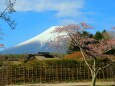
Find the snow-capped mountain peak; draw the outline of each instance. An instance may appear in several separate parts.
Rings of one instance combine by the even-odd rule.
[[[4,50],[0,52],[2,54],[20,54],[31,53],[46,52],[53,52],[51,51],[55,52],[56,50],[49,48],[51,49],[47,49],[47,48],[49,45],[48,46],[48,41],[50,41],[54,40],[55,37],[59,35],[60,34],[55,33],[51,33],[55,30],[56,27],[61,27],[59,26],[53,26],[51,27],[42,33],[30,39],[15,46],[8,49]]]
[[[58,26],[53,26],[51,27],[47,30],[40,34],[26,41],[19,44],[14,47],[17,47],[22,46],[32,42],[39,42],[43,45],[45,41],[46,43],[48,40],[52,40],[54,34],[52,33],[54,29],[55,30],[56,27],[60,27]]]

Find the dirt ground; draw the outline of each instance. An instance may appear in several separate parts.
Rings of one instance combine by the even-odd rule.
[[[5,85],[8,86],[90,86],[91,82],[72,82],[74,83],[70,82],[72,83],[61,83],[47,84],[48,83],[42,84],[44,83],[38,84],[31,84],[17,85]],[[115,86],[115,82],[97,82],[96,86],[97,85],[104,86]]]

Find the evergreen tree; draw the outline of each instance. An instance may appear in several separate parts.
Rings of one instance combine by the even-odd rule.
[[[103,37],[102,33],[98,31],[97,33],[96,31],[96,35],[95,33],[94,37],[97,41],[98,40],[102,40],[103,38]]]
[[[83,31],[82,35],[85,37],[89,37],[90,34],[86,31]]]
[[[94,35],[86,31],[83,31],[82,36],[85,38],[89,37],[87,38],[92,38],[93,36]]]

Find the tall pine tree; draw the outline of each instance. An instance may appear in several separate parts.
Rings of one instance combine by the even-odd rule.
[[[103,36],[101,32],[97,31],[95,35],[94,36],[95,39],[98,40],[102,40],[103,38]]]

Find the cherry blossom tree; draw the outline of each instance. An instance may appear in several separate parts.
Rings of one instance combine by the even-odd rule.
[[[8,24],[11,29],[15,29],[16,28],[16,24],[14,20],[13,21],[10,15],[15,12],[16,12],[14,9],[14,5],[16,1],[17,0],[2,0],[4,1],[1,0],[0,3],[1,7],[0,5],[0,19],[4,21]],[[0,35],[4,36],[2,35],[4,35],[2,31],[2,29],[0,29]],[[0,47],[3,48],[4,48],[4,44],[0,44]],[[2,36],[0,39],[2,40]]]
[[[93,27],[88,25],[89,24],[83,23],[82,23],[75,25],[76,24],[71,24],[66,26],[60,27],[58,27],[52,32],[57,33],[62,35],[57,36],[54,41],[50,42],[50,46],[56,47],[60,47],[60,44],[62,44],[62,42],[66,42],[64,43],[66,47],[68,42],[73,42],[71,43],[75,46],[77,46],[77,49],[78,47],[82,55],[82,57],[85,63],[89,69],[91,73],[92,78],[92,82],[91,86],[95,86],[96,82],[96,78],[99,71],[105,68],[110,65],[112,61],[110,60],[108,60],[106,64],[102,65],[101,67],[97,66],[97,59],[100,57],[107,57],[109,56],[104,53],[106,52],[114,48],[115,48],[115,39],[107,40],[97,40],[93,38],[90,38],[86,36],[83,36],[82,34],[85,30],[89,29],[93,29]],[[89,60],[92,60],[93,62],[94,63],[89,63],[88,59]]]
[[[15,12],[16,12],[14,9],[14,5],[16,1],[17,0],[3,0],[2,2],[1,0],[1,5],[0,14],[0,18],[4,20],[10,27],[11,29],[15,29],[16,24],[14,20],[11,19],[10,15]]]

